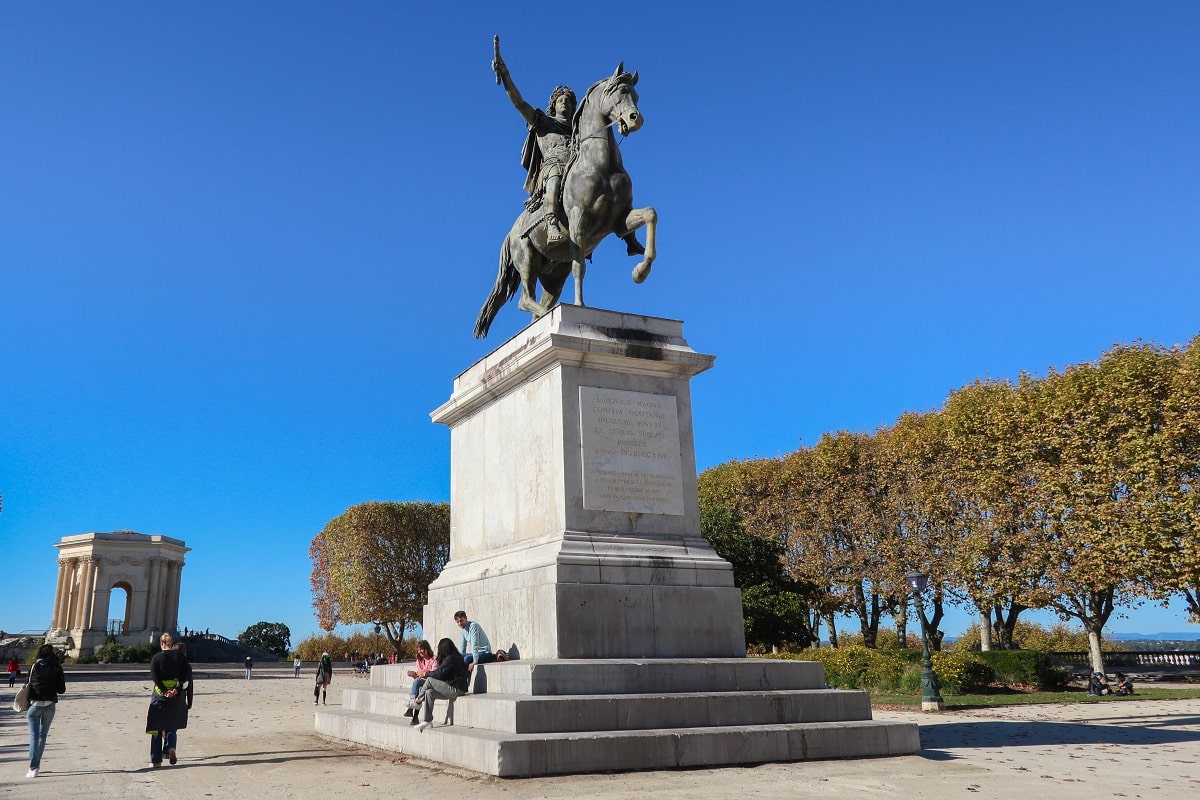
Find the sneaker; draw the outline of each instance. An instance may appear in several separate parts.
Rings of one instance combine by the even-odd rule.
[[[177,756],[175,748],[169,748],[168,753],[168,760],[171,765],[175,765],[177,762]]]
[[[33,768],[28,770],[26,778],[34,778],[38,777],[39,772],[39,768]]]
[[[422,722],[416,726],[417,732],[422,732],[428,728],[432,727],[432,722]]]
[[[421,702],[419,699],[413,698],[408,700],[405,704],[407,709],[416,709],[420,708]]]

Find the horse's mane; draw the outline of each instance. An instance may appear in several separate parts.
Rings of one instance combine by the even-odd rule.
[[[598,81],[588,88],[572,117],[571,125],[573,142],[578,142],[579,132],[579,123],[584,109],[596,89],[606,84],[605,93],[622,84],[632,85],[637,81],[633,75],[624,70],[622,62],[615,73]]]

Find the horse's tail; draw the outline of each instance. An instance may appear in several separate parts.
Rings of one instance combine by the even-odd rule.
[[[514,266],[509,243],[509,237],[506,237],[500,251],[498,276],[490,294],[480,310],[473,333],[475,338],[485,338],[491,324],[499,310],[511,299],[520,284],[520,276]]]

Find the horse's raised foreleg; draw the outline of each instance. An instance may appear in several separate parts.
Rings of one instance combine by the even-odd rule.
[[[656,243],[657,211],[652,207],[631,210],[625,220],[626,235],[644,226],[646,230],[646,244],[643,259],[634,269],[632,275],[634,282],[640,284],[648,277],[653,263],[656,258]]]

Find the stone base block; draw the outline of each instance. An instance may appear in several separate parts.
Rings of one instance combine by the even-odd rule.
[[[444,726],[444,701],[433,709],[434,727],[420,734],[403,715],[408,692],[407,664],[373,668],[370,688],[344,690],[342,709],[317,709],[315,727],[320,734],[499,776],[514,777],[597,771],[648,769],[910,754],[921,749],[916,725],[873,722],[867,693],[826,688],[820,663],[733,658],[729,659],[595,660],[523,661],[483,665],[475,670],[475,685],[487,681],[489,692],[467,694],[454,702],[454,725]]]

